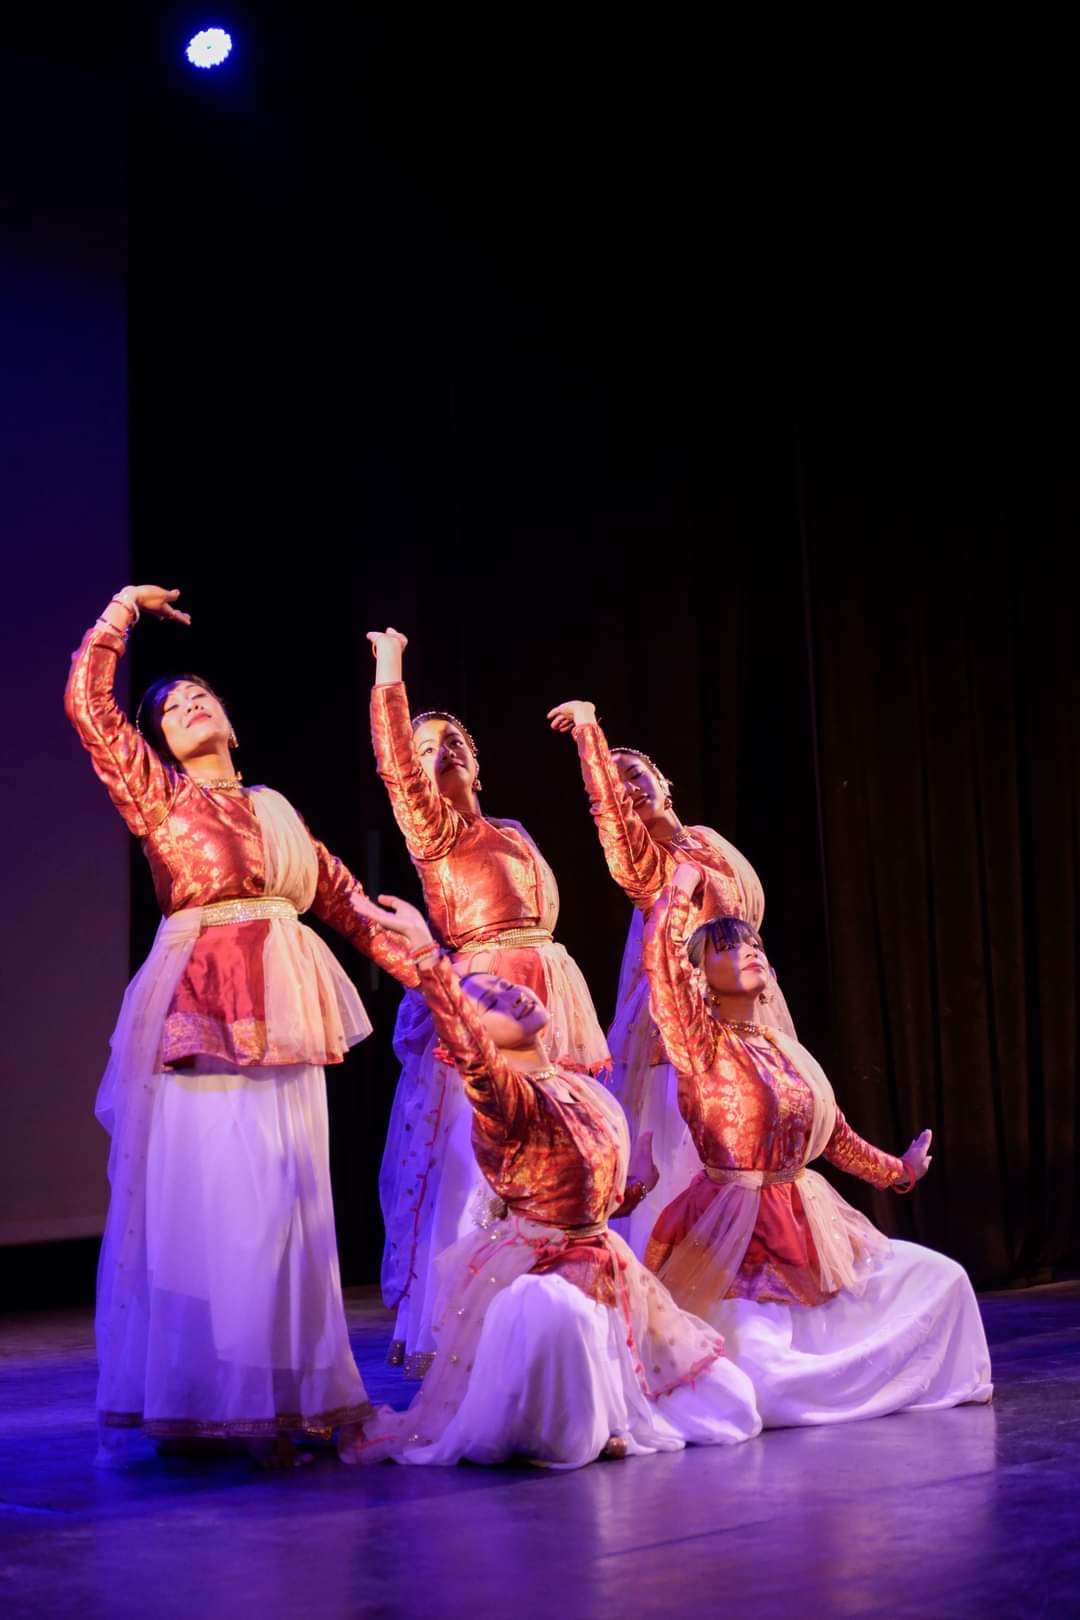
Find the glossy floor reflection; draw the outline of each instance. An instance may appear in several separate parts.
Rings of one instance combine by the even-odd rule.
[[[128,1474],[101,1473],[92,1468],[94,1367],[88,1315],[75,1313],[0,1319],[0,1615],[204,1620],[258,1614],[264,1617],[510,1617],[514,1620],[648,1620],[662,1616],[917,1616],[921,1619],[1080,1614],[1080,1284],[987,1298],[983,1303],[995,1364],[995,1405],[812,1430],[774,1431],[742,1447],[599,1464],[567,1476],[526,1467],[345,1470],[330,1454],[292,1477],[260,1475],[243,1459],[155,1459]],[[371,1294],[349,1299],[354,1345],[373,1397],[401,1403],[407,1386],[381,1363],[390,1324]]]

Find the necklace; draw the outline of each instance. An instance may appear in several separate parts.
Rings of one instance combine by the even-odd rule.
[[[680,827],[677,831],[673,833],[667,841],[670,846],[681,849],[699,848],[698,842],[694,836],[686,831],[685,828]]]
[[[235,776],[231,777],[212,779],[187,778],[207,795],[214,792],[242,791],[242,776],[238,772]]]

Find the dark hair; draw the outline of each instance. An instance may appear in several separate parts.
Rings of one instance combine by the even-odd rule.
[[[413,732],[429,720],[440,719],[457,727],[464,737],[474,758],[478,760],[478,750],[474,739],[462,720],[451,712],[440,709],[431,709],[420,713],[414,716],[411,723]]]
[[[715,951],[731,950],[745,942],[750,942],[764,949],[760,936],[755,928],[747,920],[725,914],[700,925],[691,936],[687,946],[687,954],[692,965],[697,968],[703,964],[706,942],[711,942]]]
[[[161,717],[168,694],[178,685],[185,682],[200,686],[222,703],[223,701],[208,681],[194,673],[187,672],[159,678],[146,689],[136,711],[136,727],[163,759],[171,764],[178,765],[165,739],[161,724]]]

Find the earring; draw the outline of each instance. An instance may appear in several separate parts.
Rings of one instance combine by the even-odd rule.
[[[472,785],[473,791],[478,793],[482,791],[482,784],[478,774],[474,779]]]
[[[238,747],[238,740],[234,731],[230,727],[230,732],[228,740],[228,745],[230,748],[234,748]]]

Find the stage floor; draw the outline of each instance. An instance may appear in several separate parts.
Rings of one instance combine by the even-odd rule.
[[[89,1314],[73,1312],[0,1318],[0,1615],[99,1620],[361,1617],[650,1620],[654,1617],[853,1617],[1068,1616],[1080,1614],[1080,1283],[983,1298],[997,1390],[994,1404],[817,1429],[772,1431],[742,1446],[597,1464],[568,1475],[532,1468],[346,1469],[329,1453],[288,1477],[262,1474],[243,1457],[154,1460],[124,1474],[94,1470],[94,1365]],[[373,1399],[402,1404],[409,1386],[382,1364],[390,1322],[369,1290],[348,1296],[354,1346]]]

